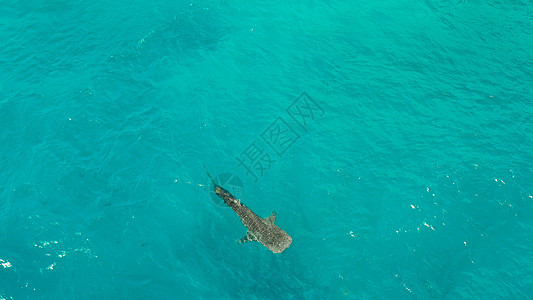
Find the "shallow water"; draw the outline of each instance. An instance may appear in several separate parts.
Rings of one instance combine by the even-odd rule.
[[[0,191],[0,299],[159,299],[190,298],[306,299],[459,298],[532,298],[533,175],[532,160],[533,5],[526,0],[486,3],[478,1],[349,3],[345,4],[224,1],[216,2],[76,1],[4,1],[0,9],[0,65],[0,177],[5,186]],[[235,244],[247,232],[235,214],[211,196],[204,164],[213,175],[229,174],[238,180],[229,183],[245,204],[264,218],[277,211],[277,224],[293,237],[292,246],[277,256],[258,243]]]

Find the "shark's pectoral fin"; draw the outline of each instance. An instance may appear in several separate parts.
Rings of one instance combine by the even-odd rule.
[[[269,223],[274,224],[275,222],[276,216],[276,212],[272,212],[272,214],[267,218],[266,219]]]
[[[237,241],[237,242],[241,244],[246,242],[253,241],[257,241],[257,240],[254,235],[253,235],[249,232],[247,232],[247,234]]]

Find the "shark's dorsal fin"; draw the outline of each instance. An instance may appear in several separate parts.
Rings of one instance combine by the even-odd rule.
[[[272,213],[268,218],[264,219],[271,224],[275,224],[276,214],[276,212],[272,212]]]
[[[247,234],[237,241],[240,244],[245,243],[251,241],[257,241],[257,240],[254,235],[253,235],[249,232],[247,232]]]

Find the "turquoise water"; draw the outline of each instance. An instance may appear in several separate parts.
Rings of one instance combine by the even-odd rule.
[[[524,299],[533,297],[533,101],[533,4],[529,1],[394,1],[329,3],[325,2],[173,1],[7,1],[0,4],[0,181],[0,299],[461,299]],[[210,196],[204,164],[213,175],[228,173],[242,180],[241,200],[263,218],[277,211],[277,224],[293,237],[293,243],[283,254],[273,254],[258,243],[235,244],[246,231],[231,209],[218,205]],[[238,162],[254,144],[272,160],[253,174]],[[290,128],[283,143],[272,141],[271,130],[282,123]],[[305,110],[304,97],[314,110],[300,127],[301,119],[293,118],[296,106]]]

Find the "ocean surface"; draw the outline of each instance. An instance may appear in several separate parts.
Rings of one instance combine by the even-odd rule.
[[[0,299],[532,299],[533,292],[533,1],[499,1],[460,0],[444,1],[155,1],[4,1],[0,5]],[[215,197],[204,167],[262,218],[277,212],[276,224],[292,236],[293,244],[279,255],[256,243],[236,244],[246,231],[236,214]]]

